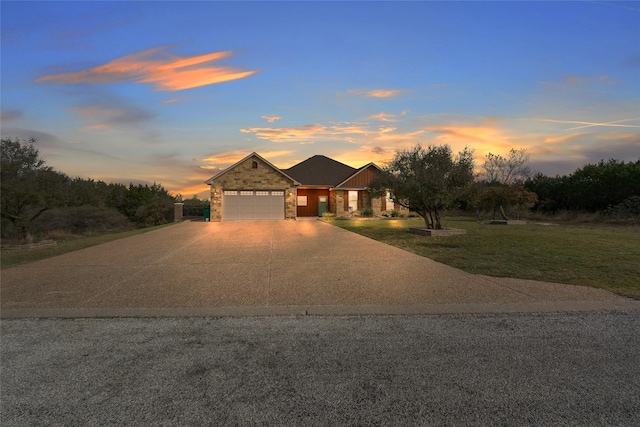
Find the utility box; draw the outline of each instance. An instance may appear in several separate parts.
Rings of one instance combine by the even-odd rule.
[[[206,222],[210,221],[210,207],[204,207],[203,210],[204,221]]]

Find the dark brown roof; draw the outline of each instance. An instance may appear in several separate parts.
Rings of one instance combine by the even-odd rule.
[[[359,170],[322,155],[316,155],[288,169],[282,169],[280,170],[305,186],[328,186],[333,187],[341,183]]]

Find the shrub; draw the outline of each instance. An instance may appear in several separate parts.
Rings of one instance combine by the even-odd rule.
[[[361,211],[361,217],[372,217],[373,215],[373,209],[369,207],[365,208]]]
[[[74,235],[90,234],[117,231],[123,231],[133,229],[133,225],[123,214],[112,208],[100,208],[92,206],[80,206],[74,207],[56,209],[44,212],[34,223],[33,231],[39,235],[43,235],[51,233],[58,235],[65,233]]]
[[[631,196],[623,201],[623,202],[609,208],[605,211],[606,215],[615,219],[631,219],[640,217],[640,196]]]
[[[391,217],[398,217],[400,216],[400,212],[396,210],[393,210],[391,213]]]

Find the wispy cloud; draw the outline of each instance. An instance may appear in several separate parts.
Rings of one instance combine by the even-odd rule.
[[[281,120],[282,118],[281,116],[275,115],[264,115],[260,117],[266,120],[267,122],[272,123],[278,120]]]
[[[240,132],[245,133],[253,133],[257,138],[277,142],[296,141],[307,140],[314,137],[328,134],[326,126],[319,124],[310,124],[297,127],[268,128],[264,127],[257,127],[245,129],[240,129]]]
[[[396,122],[399,120],[398,119],[397,115],[383,112],[381,112],[370,116],[371,119],[384,122]]]
[[[327,140],[335,141],[340,140],[351,143],[355,143],[362,142],[358,138],[366,137],[372,139],[383,138],[396,130],[395,127],[386,126],[372,127],[368,123],[358,122],[337,122],[339,123],[319,124],[311,124],[294,127],[279,127],[275,128],[259,127],[240,129],[241,133],[253,133],[258,139],[267,140],[274,142],[289,142],[308,143],[312,140]]]
[[[402,117],[406,116],[409,112],[409,110],[404,110],[399,114],[395,114],[383,112],[378,113],[370,116],[369,119],[383,122],[394,123],[399,121]]]
[[[228,57],[232,55],[232,51],[223,51],[187,57],[178,56],[168,52],[169,47],[161,46],[121,57],[98,66],[83,70],[70,72],[63,72],[48,74],[35,80],[40,83],[65,84],[104,84],[121,82],[144,83],[153,84],[158,91],[177,91],[210,85],[244,78],[254,74],[258,71],[246,71],[226,66],[214,66],[209,63]]]
[[[23,115],[22,111],[18,110],[5,110],[0,113],[0,120],[5,121],[12,121],[20,119]]]
[[[84,121],[90,123],[81,129],[84,130],[97,130],[120,126],[120,125],[133,126],[150,120],[156,116],[143,109],[121,103],[118,105],[111,105],[95,103],[93,104],[87,104],[72,106],[71,111],[77,115]]]
[[[570,141],[572,141],[580,138],[584,136],[586,134],[582,133],[575,133],[575,134],[555,136],[548,136],[543,139],[543,142],[547,144],[564,144]]]
[[[404,91],[397,89],[350,89],[346,91],[351,94],[360,96],[378,98],[388,98],[397,96]]]

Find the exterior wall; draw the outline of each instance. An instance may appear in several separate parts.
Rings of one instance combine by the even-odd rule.
[[[330,190],[327,188],[323,189],[313,188],[298,188],[297,196],[307,196],[307,206],[297,206],[297,217],[307,217],[318,216],[318,196],[328,196],[328,212],[332,212],[332,206],[330,194]]]
[[[345,199],[348,203],[347,193],[343,190],[334,190],[333,193],[335,193],[335,205],[334,203],[335,211],[332,212],[335,213],[337,217],[343,217],[349,215],[348,209],[345,209]]]
[[[378,169],[373,166],[370,166],[365,169],[358,172],[352,177],[340,185],[340,187],[346,187],[344,188],[353,187],[367,187],[371,181],[379,171]]]
[[[256,157],[250,157],[222,175],[211,183],[211,221],[221,221],[222,217],[222,200],[223,190],[283,190],[285,193],[285,216],[287,219],[296,217],[296,189],[295,185],[278,171],[274,170],[273,168]],[[257,162],[257,168],[252,168],[253,162]]]
[[[358,193],[358,210],[361,211],[366,208],[370,208],[371,206],[371,197],[369,191],[365,190],[360,190]]]
[[[337,208],[336,190],[331,189],[329,195],[329,208],[328,212],[331,213],[336,214]]]
[[[376,198],[372,198],[371,203],[371,207],[373,211],[373,214],[377,216],[381,215],[383,211],[383,199],[380,197]]]

